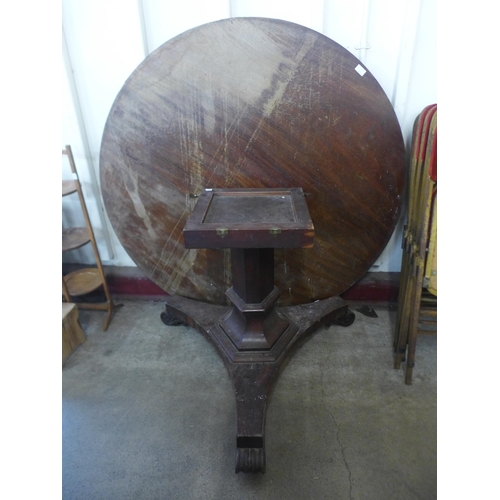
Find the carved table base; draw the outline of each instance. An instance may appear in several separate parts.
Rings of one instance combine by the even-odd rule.
[[[308,304],[285,307],[276,307],[273,311],[286,327],[284,331],[269,349],[239,349],[224,328],[225,322],[232,311],[232,307],[218,306],[197,301],[178,296],[170,296],[166,302],[166,310],[162,315],[162,320],[173,318],[194,328],[205,336],[212,344],[222,358],[231,378],[236,400],[237,418],[236,463],[235,472],[265,472],[265,441],[264,436],[266,409],[270,394],[279,372],[293,352],[308,336],[321,326],[334,322],[351,314],[345,301],[338,296]]]

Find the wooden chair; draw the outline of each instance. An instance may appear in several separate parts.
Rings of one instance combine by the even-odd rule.
[[[405,384],[411,385],[418,333],[431,333],[437,331],[437,104],[426,107],[416,119],[413,132],[412,157],[410,169],[408,218],[403,237],[403,249],[397,319],[394,343],[395,357],[395,368],[399,369],[402,361],[406,362]]]

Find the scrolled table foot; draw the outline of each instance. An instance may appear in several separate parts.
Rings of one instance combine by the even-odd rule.
[[[187,324],[179,319],[175,316],[165,311],[163,311],[160,315],[161,320],[165,325],[170,326],[186,326]]]
[[[236,473],[241,472],[247,473],[248,472],[254,473],[258,472],[265,473],[265,448],[237,448],[236,453],[236,466],[235,471]]]
[[[337,318],[336,318],[329,322],[326,326],[328,327],[332,325],[337,325],[346,327],[351,326],[355,319],[355,315],[352,311],[348,310],[346,314]]]

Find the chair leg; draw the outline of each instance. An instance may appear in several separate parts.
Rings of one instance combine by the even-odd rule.
[[[405,275],[405,279],[402,284],[403,288],[403,294],[400,306],[401,310],[398,327],[398,333],[395,345],[395,359],[394,368],[399,370],[401,366],[401,362],[405,361],[405,356],[407,348],[411,313],[411,307],[414,294],[414,274],[411,263],[407,262],[411,259],[409,257],[407,260]]]
[[[403,256],[401,268],[402,269],[401,274],[399,286],[398,301],[398,308],[397,313],[395,333],[393,342],[394,352],[398,352],[401,341],[400,338],[402,333],[401,329],[402,321],[404,314],[405,307],[404,307],[406,295],[407,285],[407,275],[408,261],[406,253],[404,253]]]
[[[406,365],[405,383],[411,386],[413,369],[415,362],[415,357],[418,329],[418,323],[420,311],[420,307],[422,292],[422,270],[417,267],[417,275],[415,281],[414,295],[411,307],[408,338],[408,343]]]

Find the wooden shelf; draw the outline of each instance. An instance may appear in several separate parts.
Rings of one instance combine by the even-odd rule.
[[[103,328],[105,332],[109,325],[113,311],[121,305],[115,305],[111,297],[102,265],[94,234],[81,187],[71,147],[67,145],[62,151],[63,155],[67,156],[72,172],[77,178],[62,180],[62,197],[77,192],[86,227],[75,227],[62,229],[62,252],[79,248],[90,242],[92,247],[97,267],[86,268],[71,272],[62,278],[62,291],[64,300],[68,303],[73,302],[71,297],[79,297],[92,292],[102,286],[106,298],[105,302],[98,303],[79,301],[78,307],[83,308],[108,311]]]
[[[77,191],[78,187],[78,180],[62,180],[62,196],[65,196],[73,193]]]
[[[85,227],[72,227],[74,228],[63,229],[62,234],[62,251],[65,252],[71,250],[77,249],[90,242],[90,237],[88,229]]]
[[[68,274],[63,278],[71,296],[79,296],[87,294],[95,290],[104,284],[99,269],[95,268],[86,268],[84,269],[78,270]]]

